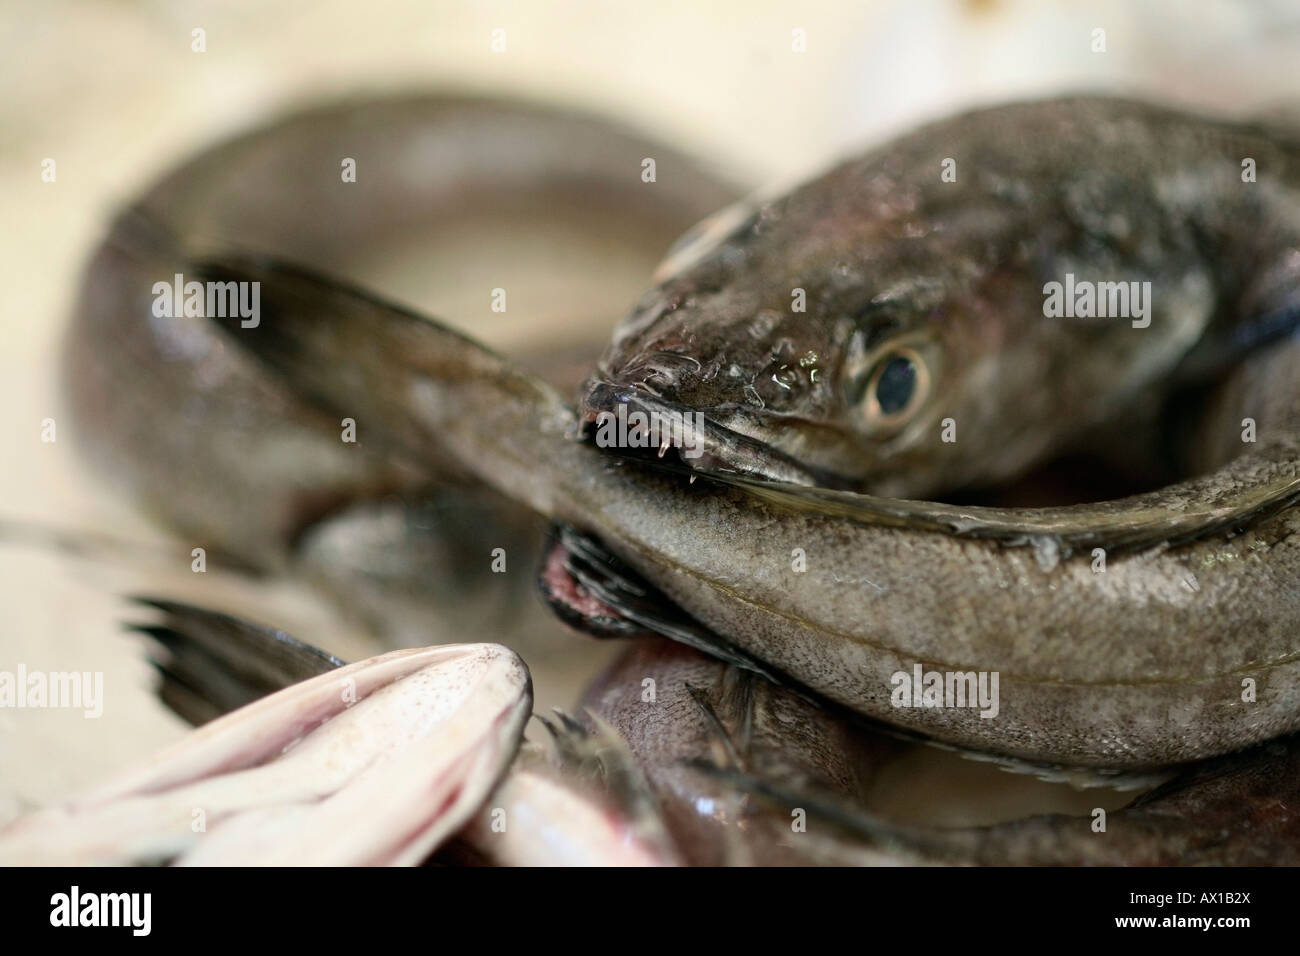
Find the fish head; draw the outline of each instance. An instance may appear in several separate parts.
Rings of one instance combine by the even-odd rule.
[[[667,415],[701,413],[703,425],[685,433],[698,447],[684,462],[698,469],[742,472],[757,477],[909,498],[1004,480],[1031,467],[1098,412],[1109,411],[1151,370],[1133,360],[1160,332],[1134,329],[1125,320],[1075,321],[1045,317],[1043,283],[1057,272],[1077,237],[1033,209],[981,196],[953,201],[911,179],[849,164],[778,200],[735,207],[696,228],[669,256],[651,289],[625,319],[578,400],[587,423],[621,405]]]

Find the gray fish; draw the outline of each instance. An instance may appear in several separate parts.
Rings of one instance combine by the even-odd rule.
[[[155,283],[172,284],[194,251],[234,247],[310,262],[341,276],[374,277],[406,253],[456,239],[485,218],[548,237],[588,236],[594,253],[606,253],[609,290],[588,278],[579,295],[571,282],[565,326],[519,354],[566,388],[575,387],[602,347],[608,324],[677,233],[736,195],[734,189],[666,146],[590,117],[544,106],[469,96],[425,95],[347,100],[295,114],[211,148],[171,171],[115,218],[88,265],[63,347],[63,379],[77,448],[97,473],[123,487],[152,514],[215,556],[261,572],[294,572],[316,579],[351,612],[403,642],[427,643],[430,606],[453,634],[471,624],[505,626],[529,598],[528,575],[495,576],[490,589],[474,586],[482,562],[463,561],[470,540],[505,549],[524,567],[541,529],[531,513],[466,482],[466,472],[446,459],[436,467],[393,459],[376,449],[368,427],[344,443],[339,419],[312,408],[201,320],[156,315]],[[511,317],[535,314],[539,304],[511,282]],[[665,181],[649,186],[639,180],[640,162],[655,156]],[[340,161],[356,163],[354,181],[343,181]]]
[[[1293,735],[1190,767],[1125,806],[1106,815],[1099,807],[1087,816],[1044,814],[989,826],[950,828],[899,825],[831,799],[800,793],[777,781],[715,771],[716,782],[771,801],[778,814],[792,804],[807,808],[811,831],[820,825],[834,834],[826,839],[843,854],[871,862],[881,855],[906,865],[1079,866],[1294,866],[1300,863],[1300,814],[1295,810],[1300,769],[1300,739]]]
[[[681,251],[619,327],[585,393],[582,409],[589,418],[623,404],[663,413],[702,412],[708,456],[683,460],[708,471],[724,466],[786,480],[805,478],[884,496],[920,498],[1012,478],[1098,425],[1126,417],[1152,428],[1131,406],[1159,408],[1172,386],[1208,376],[1261,342],[1285,337],[1300,324],[1296,298],[1300,138],[1123,101],[1077,98],[975,111],[919,130],[840,165],[800,188],[749,209]],[[945,419],[954,421],[956,441],[939,440]],[[1258,166],[1258,183],[1241,175],[1246,158]]]
[[[862,800],[876,772],[903,745],[883,735],[860,733],[804,698],[751,673],[662,638],[648,636],[638,640],[587,690],[583,708],[623,736],[659,801],[663,818],[693,865],[776,865],[869,862],[860,848],[854,857],[837,853],[799,823],[794,803],[774,811],[769,803],[700,768],[697,762],[708,761],[763,780],[779,781],[793,793],[816,793],[853,807]],[[889,862],[885,852],[872,862]]]
[[[450,459],[509,497],[592,534],[705,626],[758,660],[846,707],[953,744],[1045,763],[1124,768],[1159,766],[1227,753],[1300,727],[1300,512],[1293,506],[1300,491],[1300,349],[1283,341],[1295,324],[1296,146],[1277,133],[1119,101],[1075,98],[985,111],[935,125],[855,160],[767,205],[664,280],[625,323],[576,415],[551,388],[463,336],[309,271],[239,254],[196,258],[192,268],[209,280],[261,282],[263,319],[257,329],[218,319],[305,397],[365,424],[378,449],[438,469]],[[1207,386],[1239,367],[1197,439],[1213,469],[1156,490],[1105,503],[1043,508],[992,508],[886,498],[1005,480],[1138,408],[1133,434],[1141,442],[1163,433],[1150,410],[1190,385]],[[632,406],[658,412],[701,412],[705,423],[677,440],[683,460],[714,481],[689,484],[679,475],[573,442],[581,424],[602,411]],[[915,670],[999,680],[996,714],[969,706],[897,706],[898,679]],[[1051,284],[1138,283],[1124,316],[1048,316]],[[1258,163],[1259,182],[1242,181],[1243,159]],[[1254,442],[1241,443],[1242,417],[1258,426]],[[957,159],[956,182],[941,178],[946,158]],[[808,311],[789,311],[801,289]]]

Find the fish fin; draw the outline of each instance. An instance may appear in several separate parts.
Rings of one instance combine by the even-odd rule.
[[[326,411],[377,424],[368,433],[380,449],[410,462],[444,470],[448,463],[441,451],[443,426],[448,418],[460,421],[465,413],[440,406],[428,418],[412,409],[413,396],[430,380],[461,383],[491,380],[493,387],[483,401],[502,402],[526,392],[539,400],[524,402],[530,408],[565,408],[549,387],[524,373],[473,340],[430,317],[383,299],[370,291],[279,258],[232,251],[190,260],[186,271],[202,282],[242,282],[258,290],[256,315],[222,315],[206,317],[301,396]]]
[[[739,668],[758,674],[778,684],[791,684],[790,680],[697,622],[664,594],[626,565],[595,538],[568,526],[560,526],[557,536],[570,556],[565,567],[590,594],[645,630],[671,639]]]
[[[778,780],[714,763],[706,759],[696,759],[688,762],[691,767],[732,787],[741,792],[782,808],[801,808],[812,819],[835,831],[835,843],[841,846],[859,844],[864,850],[873,849],[902,855],[907,863],[938,862],[936,855],[943,845],[942,840],[929,841],[925,829],[892,823],[877,815],[851,805],[841,798],[812,788],[793,788]]]
[[[1231,326],[1205,335],[1188,351],[1172,374],[1172,384],[1177,387],[1187,388],[1211,382],[1261,350],[1300,333],[1300,303],[1285,302],[1278,307],[1252,316]]]
[[[1124,498],[1122,507],[1113,502],[1055,507],[1006,508],[884,498],[864,494],[715,474],[712,479],[735,486],[758,498],[804,512],[849,520],[861,524],[932,532],[957,537],[992,541],[1006,547],[1037,547],[1047,543],[1064,558],[1099,546],[1111,554],[1130,553],[1158,547],[1175,546],[1220,534],[1235,533],[1300,502],[1300,480],[1285,465],[1244,463],[1239,470],[1266,470],[1263,480],[1223,483],[1230,491],[1211,501],[1195,489],[1212,479],[1204,476],[1181,483],[1196,505],[1173,513],[1164,498],[1169,488]]]
[[[644,787],[634,760],[619,732],[597,715],[589,710],[584,711],[585,724],[558,707],[554,708],[558,723],[549,726],[557,756],[565,769],[584,777],[602,782],[606,787],[616,792],[626,791],[629,780],[637,787]]]
[[[746,769],[740,752],[730,734],[703,689],[687,683],[684,687],[705,718],[707,724],[727,755],[729,762],[738,769]]]
[[[130,623],[126,627],[150,636],[158,647],[150,653],[151,662],[163,678],[157,694],[166,705],[189,723],[199,725],[290,685],[344,665],[343,661],[286,633],[224,614],[179,602],[149,597],[134,597],[136,603],[162,612],[161,623]]]

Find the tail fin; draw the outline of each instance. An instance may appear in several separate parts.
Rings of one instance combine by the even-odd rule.
[[[368,440],[414,463],[445,469],[449,455],[460,467],[538,510],[547,511],[545,494],[529,492],[532,486],[547,487],[541,473],[572,449],[573,412],[551,387],[458,332],[357,288],[291,264],[264,257],[233,254],[196,261],[188,269],[208,282],[243,282],[256,284],[257,316],[220,315],[208,317],[304,397],[328,411],[353,419]]]
[[[173,601],[137,596],[135,602],[162,611],[162,623],[127,625],[150,636],[160,644],[162,653],[151,654],[151,661],[164,679],[157,694],[168,707],[193,725],[202,724],[286,687],[344,665],[341,660],[286,633],[228,615]]]

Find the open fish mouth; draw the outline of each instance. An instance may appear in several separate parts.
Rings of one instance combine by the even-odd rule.
[[[583,437],[616,454],[643,456],[651,452],[662,460],[670,450],[681,463],[700,473],[727,473],[792,484],[844,487],[846,483],[832,474],[804,465],[771,445],[724,426],[698,410],[660,398],[640,387],[598,380],[589,382],[581,399],[579,413]]]

